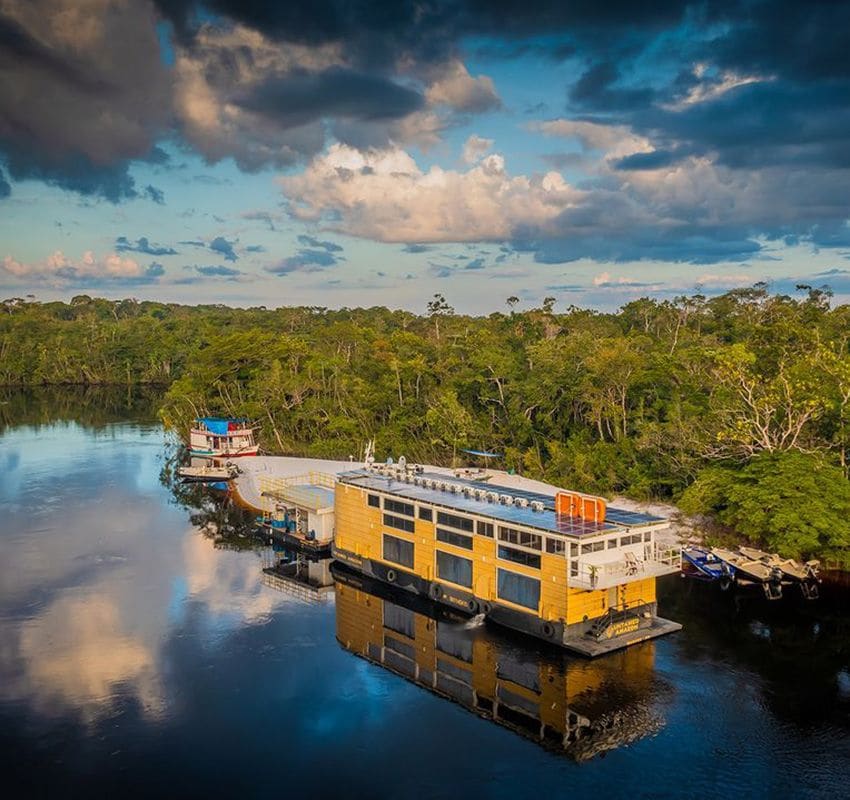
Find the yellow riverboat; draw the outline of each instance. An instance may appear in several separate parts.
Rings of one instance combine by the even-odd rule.
[[[681,571],[681,549],[664,546],[658,536],[670,525],[666,519],[609,507],[602,498],[561,490],[548,495],[430,472],[404,464],[370,465],[338,475],[335,493],[335,523],[334,558],[356,571],[472,615],[482,613],[491,620],[591,657],[681,629],[680,625],[657,615],[656,578]]]

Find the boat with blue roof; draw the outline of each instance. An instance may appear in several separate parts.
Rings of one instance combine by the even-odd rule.
[[[255,435],[255,428],[244,418],[200,417],[195,420],[195,424],[190,430],[189,446],[191,456],[211,459],[256,456],[259,450]]]

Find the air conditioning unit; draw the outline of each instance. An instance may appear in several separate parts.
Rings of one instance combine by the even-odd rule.
[[[488,502],[498,502],[499,497],[498,493],[489,490],[486,494],[486,498]]]
[[[507,505],[513,505],[513,497],[506,494],[502,494],[499,499],[502,504]]]
[[[515,498],[514,503],[518,506],[522,508],[526,508],[529,504],[527,499],[523,498],[519,497],[521,498]]]
[[[540,512],[544,511],[545,507],[543,502],[535,500],[530,502],[530,507],[532,511],[536,512]]]

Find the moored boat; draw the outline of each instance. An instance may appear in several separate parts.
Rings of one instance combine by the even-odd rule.
[[[257,456],[258,450],[255,435],[255,429],[248,424],[247,420],[230,418],[203,417],[195,420],[195,426],[190,429],[190,452],[192,456],[210,458],[228,458],[250,456]]]
[[[798,584],[805,599],[816,599],[819,595],[819,587],[820,579],[818,575],[820,561],[814,560],[800,562],[793,559],[784,559],[777,554],[768,553],[755,548],[745,547],[740,547],[738,552],[747,557],[759,561],[772,568],[779,569],[782,573],[784,582]]]
[[[662,541],[659,534],[669,527],[669,520],[611,507],[601,498],[552,487],[552,495],[426,471],[399,458],[399,463],[374,464],[337,475],[333,557],[353,570],[471,615],[484,614],[489,620],[592,657],[679,630],[682,626],[657,615],[656,578],[681,570],[681,550]]]
[[[238,466],[231,464],[222,465],[184,466],[178,469],[178,474],[185,482],[201,482],[210,483],[225,482],[234,478],[239,472]]]
[[[720,581],[721,589],[728,589],[734,581],[735,575],[735,567],[727,562],[720,559],[707,549],[693,546],[689,546],[682,549],[683,565],[683,574],[705,581]]]
[[[711,553],[719,560],[734,568],[735,572],[736,582],[761,585],[767,598],[771,600],[779,599],[782,595],[782,572],[778,567],[767,564],[760,560],[749,557],[741,553],[719,548],[712,548]]]

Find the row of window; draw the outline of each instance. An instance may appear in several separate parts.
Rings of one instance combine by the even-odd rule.
[[[586,554],[600,551],[606,548],[606,541],[608,549],[615,549],[619,545],[620,547],[627,546],[644,542],[651,542],[652,533],[648,531],[642,534],[637,533],[619,537],[614,537],[609,539],[587,543],[581,545],[581,553]]]
[[[475,520],[446,512],[437,511],[437,524],[458,530],[453,531],[437,527],[437,540],[472,550],[473,546],[470,534],[475,533],[492,538],[494,534],[494,524],[480,520]],[[415,532],[415,508],[412,504],[385,498],[383,520],[386,526],[410,533]],[[580,553],[587,554],[609,549],[651,541],[652,532],[643,532],[581,544],[571,543],[569,556],[576,557]],[[542,552],[544,537],[531,532],[499,525],[498,530],[498,540]],[[546,537],[546,552],[562,556],[566,551],[565,540]],[[539,567],[540,557],[521,560],[517,557],[501,556],[502,552],[517,552],[505,547],[499,547],[499,557],[520,563],[535,562],[527,565]],[[433,520],[432,509],[419,506],[419,518],[429,521]],[[380,507],[379,495],[368,494],[369,506]]]
[[[536,611],[539,605],[540,591],[540,580],[498,568],[497,573],[497,596],[501,599],[523,606]],[[472,560],[439,550],[436,550],[436,570],[438,579],[469,589],[473,588],[473,564]],[[414,544],[389,534],[383,534],[383,559],[413,569],[414,559]],[[499,557],[539,568],[539,556],[510,548],[499,546]]]

